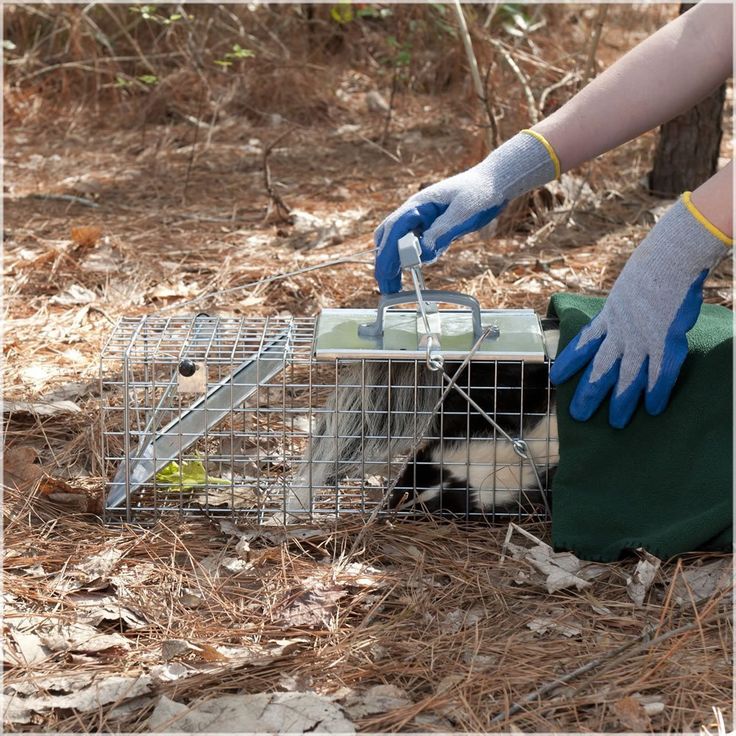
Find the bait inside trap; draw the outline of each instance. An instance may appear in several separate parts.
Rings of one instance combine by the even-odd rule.
[[[258,523],[296,522],[320,515],[387,513],[413,516],[430,512],[448,513],[470,519],[549,514],[547,490],[559,454],[549,366],[556,347],[533,310],[484,310],[468,295],[424,290],[417,258],[409,267],[416,290],[383,297],[377,310],[325,310],[316,318],[273,317],[155,316],[121,319],[103,351],[101,360],[102,444],[109,483],[106,499],[107,516],[143,524],[166,512],[240,515]]]

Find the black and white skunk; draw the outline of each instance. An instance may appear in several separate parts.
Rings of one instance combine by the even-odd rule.
[[[445,389],[441,372],[433,372],[420,361],[366,360],[343,365],[334,393],[319,414],[300,473],[289,493],[286,510],[295,516],[310,510],[312,498],[341,487],[347,479],[360,480],[373,476],[385,477],[391,489],[386,505],[404,513],[440,513],[470,517],[526,507],[539,501],[539,479],[545,487],[560,458],[553,388],[549,380],[550,362],[538,363],[471,361],[459,372],[456,383],[509,437],[525,442],[527,459],[521,457],[514,445],[456,390],[450,389],[436,413],[432,414]],[[544,330],[549,355],[555,356],[558,333],[553,328]],[[453,377],[462,364],[449,362],[444,365],[445,373]]]

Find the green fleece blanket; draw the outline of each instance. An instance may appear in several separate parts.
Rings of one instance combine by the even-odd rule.
[[[627,550],[642,547],[663,559],[692,550],[731,550],[732,540],[733,431],[732,402],[733,359],[733,312],[723,307],[704,305],[696,325],[688,335],[689,351],[667,409],[658,417],[649,416],[641,405],[630,424],[623,430],[612,429],[607,422],[608,400],[588,422],[581,423],[571,419],[568,409],[579,375],[558,388],[557,397],[560,446],[560,464],[553,482],[553,511],[552,536],[555,549],[570,550],[585,559],[601,561],[618,560]],[[548,314],[560,318],[560,350],[601,309],[604,299],[568,294],[553,295]]]

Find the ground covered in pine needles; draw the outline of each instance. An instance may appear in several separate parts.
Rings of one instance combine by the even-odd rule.
[[[104,524],[100,517],[106,474],[100,443],[98,370],[101,346],[119,317],[149,314],[314,315],[323,307],[372,307],[378,297],[371,274],[372,230],[386,213],[419,187],[472,163],[478,155],[478,128],[440,96],[405,95],[396,100],[386,136],[386,114],[367,75],[350,70],[335,76],[340,106],[312,124],[220,114],[214,122],[188,115],[142,125],[108,115],[51,120],[38,114],[18,126],[19,102],[5,136],[4,635],[5,729],[60,732],[182,730],[309,731],[687,731],[715,727],[714,706],[732,723],[731,557],[695,554],[661,563],[645,554],[611,565],[588,564],[550,551],[547,525],[493,528],[379,519],[366,526],[356,519],[290,530],[237,527],[229,521],[167,517],[148,529]],[[648,196],[641,182],[651,159],[653,136],[645,136],[521,203],[500,223],[497,235],[467,237],[426,273],[429,286],[471,292],[486,306],[526,306],[544,312],[550,294],[564,289],[602,295],[667,203]],[[730,263],[722,265],[706,286],[706,300],[732,306]]]

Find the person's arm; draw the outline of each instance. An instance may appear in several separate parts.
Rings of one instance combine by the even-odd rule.
[[[671,119],[700,101],[731,75],[733,50],[732,5],[707,3],[701,0],[697,5],[659,30],[612,65],[558,110],[532,128],[547,139],[557,154],[563,171],[573,168]]]
[[[521,131],[471,169],[439,182],[412,196],[383,220],[375,232],[376,254],[375,275],[382,293],[392,293],[401,287],[398,240],[412,230],[420,236],[422,263],[432,263],[459,237],[479,229],[497,217],[509,201],[559,176],[564,171],[600,154],[673,117],[704,97],[730,75],[732,59],[731,4],[717,5],[701,0],[699,4],[661,29],[630,52],[597,78],[560,109],[530,130]]]
[[[691,201],[700,213],[716,228],[731,238],[733,237],[733,162],[732,161],[694,191],[691,196]]]

